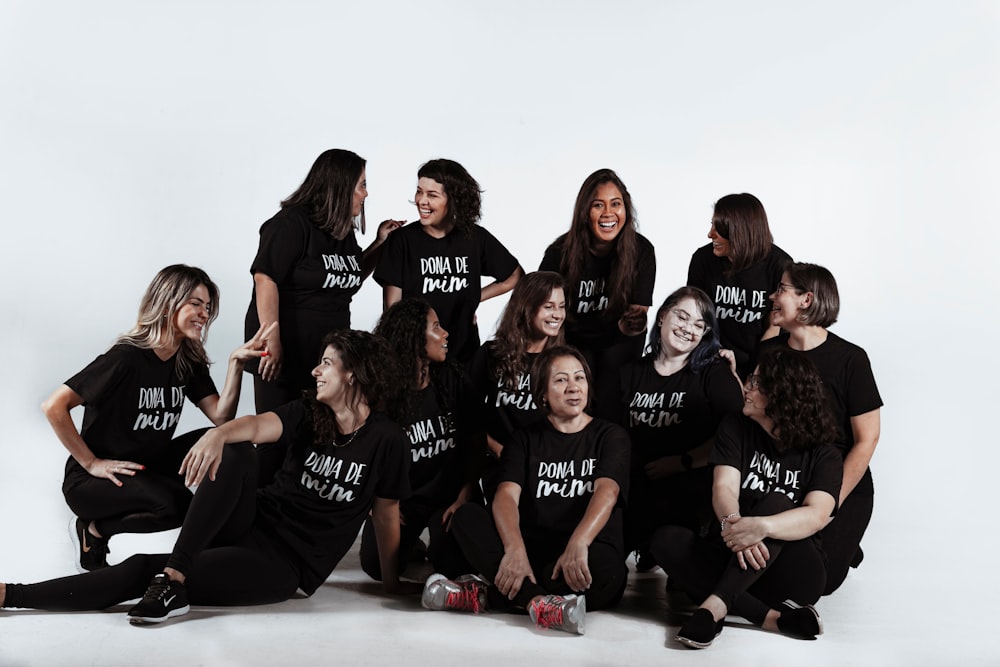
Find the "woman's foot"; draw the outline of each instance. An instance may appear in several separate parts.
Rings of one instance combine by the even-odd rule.
[[[143,597],[128,613],[129,620],[133,624],[145,624],[158,623],[173,617],[187,614],[190,609],[185,586],[180,582],[170,579],[166,572],[154,576]]]
[[[708,648],[722,631],[725,618],[724,616],[716,621],[711,610],[704,608],[698,608],[686,622],[682,625],[675,638],[679,642],[690,648],[697,649]]]
[[[824,632],[821,618],[816,609],[810,605],[799,607],[792,607],[786,602],[785,608],[781,609],[776,622],[778,631],[787,636],[800,639],[813,640]]]
[[[565,596],[553,595],[545,595],[534,597],[528,607],[529,615],[539,629],[555,629],[570,633],[583,635],[586,610],[585,596],[569,595]]]
[[[71,525],[71,532],[78,549],[80,568],[84,571],[92,571],[108,567],[107,558],[109,551],[107,538],[95,536],[90,529],[91,522],[77,518]]]
[[[463,575],[452,581],[441,574],[435,573],[430,576],[425,583],[421,599],[422,606],[431,610],[447,610],[480,612],[486,610],[487,604],[487,582],[477,575]]]

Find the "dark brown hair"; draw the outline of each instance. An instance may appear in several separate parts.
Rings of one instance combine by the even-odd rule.
[[[728,273],[736,274],[764,260],[772,249],[773,239],[764,207],[758,198],[748,193],[726,195],[717,201],[714,208],[712,223],[718,234],[728,240],[730,245],[729,259],[731,266]]]
[[[813,264],[795,262],[787,265],[784,270],[788,275],[791,285],[800,293],[811,292],[813,296],[812,303],[798,314],[797,320],[805,324],[827,328],[836,322],[839,314],[839,293],[836,282],[831,272],[824,267]]]
[[[305,208],[310,219],[321,229],[339,240],[345,238],[354,224],[353,207],[354,192],[367,161],[351,151],[340,149],[329,149],[318,156],[303,182],[296,191],[281,203],[282,209],[294,206],[301,206]],[[366,231],[363,205],[359,223],[361,231]]]
[[[764,413],[773,420],[777,447],[781,452],[791,449],[808,450],[822,444],[830,444],[836,442],[839,431],[830,406],[830,401],[819,374],[813,363],[802,353],[788,348],[773,346],[761,353],[756,372],[759,391],[767,397],[768,403]]]
[[[493,350],[496,360],[498,378],[504,381],[505,386],[512,388],[520,375],[529,371],[528,345],[537,338],[532,323],[539,309],[547,302],[553,290],[562,289],[565,295],[564,281],[560,274],[549,271],[539,271],[529,273],[522,277],[516,285],[504,310],[495,334]],[[564,325],[557,336],[546,337],[545,348],[564,344]]]
[[[586,376],[588,388],[585,410],[589,410],[592,398],[593,388],[592,374],[589,366],[584,356],[577,348],[565,345],[548,348],[540,353],[532,366],[531,375],[532,397],[536,405],[541,407],[547,415],[550,411],[550,407],[546,398],[547,389],[552,365],[555,359],[566,356],[574,358],[581,363]]]

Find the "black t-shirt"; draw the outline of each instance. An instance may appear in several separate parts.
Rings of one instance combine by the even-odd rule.
[[[515,433],[512,441],[502,452],[500,482],[513,482],[521,487],[519,506],[520,527],[525,539],[564,544],[583,518],[593,494],[595,479],[606,478],[614,480],[620,487],[618,502],[608,521],[596,539],[623,550],[622,511],[628,492],[629,466],[629,445],[627,433],[617,424],[594,418],[581,432],[568,434],[556,430],[546,418],[525,430]]]
[[[117,344],[64,383],[82,398],[85,409],[81,432],[82,437],[96,457],[122,459],[145,464],[153,463],[164,454],[174,434],[186,397],[196,404],[207,397],[218,393],[205,365],[196,366],[186,378],[177,378],[175,355],[163,362],[153,350],[140,348],[127,344]]]
[[[711,244],[700,247],[692,256],[688,274],[688,285],[698,287],[705,291],[715,304],[721,342],[723,347],[734,351],[739,375],[744,378],[754,369],[750,365],[762,337],[770,324],[770,313],[772,305],[768,297],[777,287],[787,263],[791,262],[790,256],[773,244],[767,258],[734,275],[724,274],[730,265],[728,259],[714,256]]]
[[[306,386],[310,384],[308,373],[317,363],[323,337],[331,330],[350,328],[350,306],[353,295],[360,289],[362,282],[362,252],[353,229],[340,241],[314,225],[302,206],[293,206],[282,210],[261,226],[258,251],[250,269],[252,274],[263,273],[277,284],[279,296],[279,319],[284,357],[282,376],[295,384]],[[245,320],[245,336],[247,340],[255,334],[260,326],[254,289]],[[254,360],[246,365],[247,371],[255,371],[258,363]]]
[[[504,246],[482,226],[474,225],[468,234],[455,230],[439,240],[426,233],[419,222],[413,222],[395,231],[388,237],[374,274],[375,280],[384,287],[390,285],[401,288],[403,298],[420,297],[426,300],[435,310],[443,327],[449,332],[449,359],[463,363],[470,361],[480,343],[474,316],[480,301],[483,277],[488,276],[503,281],[510,277],[518,267],[518,262]]]
[[[815,365],[827,391],[836,420],[840,428],[835,443],[845,456],[854,444],[853,433],[850,422],[851,418],[882,407],[883,403],[877,388],[868,356],[862,348],[841,338],[829,331],[827,340],[816,348],[803,352]],[[778,337],[767,341],[761,347],[761,352],[769,345],[788,346],[789,334],[783,331]]]
[[[648,356],[626,366],[622,372],[621,385],[626,426],[632,441],[632,464],[634,469],[640,469],[648,463],[664,456],[678,456],[699,446],[712,438],[724,414],[742,412],[743,395],[739,384],[725,363],[713,363],[694,374],[688,366],[669,376],[662,376],[655,370],[652,357]]]
[[[609,344],[622,335],[618,327],[618,322],[624,311],[611,313],[608,309],[612,257],[611,253],[602,257],[587,253],[580,280],[574,285],[567,285],[567,311],[566,338],[571,344],[589,347]],[[627,300],[628,304],[651,306],[655,279],[656,265],[653,245],[642,235],[637,234],[638,256],[635,271],[635,281]],[[560,273],[566,235],[562,235],[547,248],[539,268]]]
[[[282,440],[288,447],[283,464],[271,484],[257,493],[257,523],[297,555],[302,566],[300,588],[310,595],[323,583],[353,543],[376,498],[403,499],[409,495],[408,468],[408,443],[400,427],[382,415],[373,413],[351,442],[338,447],[332,443],[318,447],[313,444],[313,432],[307,404],[301,399],[279,407],[274,411],[281,420],[283,428]]]
[[[740,492],[739,499],[741,515],[752,514],[751,509],[766,495],[773,492],[785,493],[797,507],[811,490],[828,492],[835,500],[839,498],[843,472],[842,459],[835,447],[828,444],[819,444],[809,451],[793,450],[778,452],[772,439],[757,422],[745,416],[732,414],[725,416],[718,430],[710,462],[715,465],[728,465],[740,470]]]
[[[479,348],[470,366],[470,378],[473,384],[476,398],[481,402],[481,424],[487,434],[503,446],[509,443],[514,432],[533,424],[544,418],[544,412],[537,407],[531,395],[531,383],[530,368],[537,354],[528,353],[527,371],[518,375],[510,388],[500,376],[495,353],[495,341],[488,341]]]
[[[469,388],[459,370],[451,364],[435,364],[431,373],[431,385],[419,391],[414,401],[415,415],[401,426],[408,437],[411,455],[409,476],[412,494],[404,504],[404,516],[408,505],[418,505],[423,508],[434,509],[449,505],[456,500],[458,493],[467,480],[473,442],[470,436],[470,424],[467,418],[473,411]]]

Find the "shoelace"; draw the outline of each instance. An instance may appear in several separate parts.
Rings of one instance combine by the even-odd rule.
[[[479,587],[476,582],[470,581],[468,582],[458,582],[460,589],[457,591],[449,591],[446,600],[446,606],[451,609],[462,610],[470,610],[478,614],[482,609],[480,598]]]
[[[562,626],[563,622],[563,607],[557,603],[553,603],[547,596],[539,600],[532,602],[532,608],[537,626],[546,629],[556,626]]]
[[[165,579],[162,583],[159,579],[156,583],[151,583],[147,589],[144,599],[151,599],[159,601],[164,597],[170,587],[170,583],[169,579]]]

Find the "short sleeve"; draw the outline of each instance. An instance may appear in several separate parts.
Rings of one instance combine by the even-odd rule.
[[[517,259],[485,228],[477,227],[481,236],[480,251],[480,261],[483,275],[489,276],[501,281],[505,280],[511,276],[519,266]]]
[[[526,433],[519,431],[514,434],[511,442],[504,447],[501,453],[501,471],[499,481],[517,483],[523,490],[526,482],[526,468],[528,443]]]
[[[717,430],[713,447],[709,460],[711,465],[727,465],[742,471],[742,449],[740,441],[740,416],[733,414],[724,416]]]
[[[112,350],[96,358],[82,370],[64,383],[82,398],[84,404],[99,402],[100,398],[109,392],[122,381],[128,372],[128,367],[113,348]]]
[[[881,407],[883,403],[876,384],[869,359],[864,350],[858,348],[857,353],[852,355],[848,361],[847,374],[848,387],[846,399],[846,409],[849,417],[861,415]]]
[[[561,273],[561,265],[562,245],[561,241],[565,237],[561,237],[549,245],[544,254],[538,270],[543,271],[552,271],[557,273]]]
[[[726,414],[741,412],[744,401],[742,390],[739,383],[730,370],[727,362],[717,362],[701,370],[706,374],[706,391],[711,412],[715,419],[720,419]]]
[[[813,461],[812,472],[806,488],[806,494],[812,491],[824,491],[830,494],[835,500],[839,499],[843,476],[843,460],[838,450],[832,446],[820,445],[812,453]]]
[[[283,211],[264,223],[260,229],[260,237],[258,251],[251,265],[251,274],[263,273],[279,285],[286,281],[305,252],[306,241],[305,232],[300,221],[296,219],[290,211]]]
[[[653,245],[644,237],[639,236],[639,254],[636,280],[629,298],[629,303],[644,306],[651,306],[655,282],[656,269],[655,252]]]
[[[595,468],[594,479],[605,477],[614,480],[620,488],[619,496],[621,503],[628,496],[630,468],[630,453],[631,447],[628,434],[623,428],[610,422],[601,434],[603,441],[600,448],[601,456]]]
[[[383,287],[390,286],[403,287],[403,270],[406,251],[406,240],[404,232],[408,233],[408,229],[404,227],[389,235],[384,244],[384,248],[378,260],[373,276],[376,282]]]
[[[201,400],[209,396],[219,394],[214,382],[211,377],[208,366],[203,364],[198,364],[193,370],[191,376],[186,383],[184,393],[191,402],[197,405]]]
[[[387,432],[384,436],[384,455],[381,459],[375,491],[375,495],[380,498],[399,500],[408,498],[411,493],[409,481],[409,446],[402,429],[393,429],[391,422],[384,427]]]

